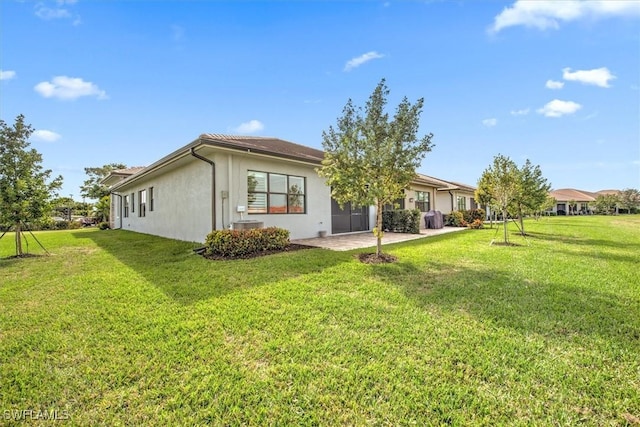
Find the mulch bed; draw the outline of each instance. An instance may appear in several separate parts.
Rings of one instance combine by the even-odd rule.
[[[381,253],[379,256],[374,253],[362,253],[358,254],[358,258],[362,263],[371,264],[389,263],[393,263],[397,261],[397,257],[389,254]]]
[[[213,260],[227,260],[246,259],[250,259],[269,255],[274,254],[286,252],[291,252],[300,250],[311,249],[316,247],[312,246],[298,244],[289,244],[285,249],[281,250],[275,250],[265,251],[233,257],[218,255],[212,255],[210,256],[202,254],[205,258]]]

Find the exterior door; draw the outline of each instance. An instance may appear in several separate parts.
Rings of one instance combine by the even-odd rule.
[[[336,234],[359,231],[365,231],[369,229],[369,207],[360,207],[352,208],[350,203],[346,203],[343,209],[341,209],[338,203],[333,199],[331,200],[332,218],[332,234]]]

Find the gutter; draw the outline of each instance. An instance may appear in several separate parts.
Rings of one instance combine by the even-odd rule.
[[[195,152],[195,147],[190,147],[190,154],[194,157],[207,163],[211,165],[212,174],[211,197],[212,224],[211,230],[216,230],[216,206],[215,201],[216,191],[215,162],[207,158],[200,155]]]

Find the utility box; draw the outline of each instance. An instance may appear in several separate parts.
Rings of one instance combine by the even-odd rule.
[[[257,228],[264,228],[264,224],[262,221],[252,220],[243,220],[239,221],[233,222],[233,229],[236,230],[245,230]]]

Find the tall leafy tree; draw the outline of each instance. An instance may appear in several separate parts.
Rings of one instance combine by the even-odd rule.
[[[502,214],[504,233],[504,243],[508,245],[508,221],[509,207],[511,206],[521,190],[520,176],[520,172],[516,164],[508,157],[499,154],[494,157],[493,164],[488,167],[482,174],[478,182],[478,189],[489,202],[489,206]]]
[[[633,213],[639,209],[640,209],[640,192],[638,189],[628,188],[620,192],[619,196],[620,202],[620,206],[628,211],[628,213]]]
[[[617,213],[617,209],[620,201],[618,194],[599,194],[596,198],[594,204],[597,212],[603,214],[608,215]]]
[[[419,120],[424,101],[421,97],[412,105],[406,97],[400,102],[392,119],[385,111],[389,91],[383,78],[373,92],[363,109],[354,106],[353,102],[349,99],[335,127],[331,126],[322,134],[325,156],[321,167],[317,170],[320,176],[326,178],[328,184],[331,188],[332,197],[342,206],[349,202],[354,206],[376,206],[376,224],[374,231],[377,241],[376,255],[380,257],[382,240],[382,212],[385,204],[391,204],[400,197],[416,174],[416,169],[432,147],[432,133],[418,138]]]
[[[540,210],[543,205],[544,205],[551,187],[546,178],[543,177],[541,169],[538,165],[533,165],[528,158],[524,165],[518,170],[519,180],[518,191],[513,201],[513,213],[518,216],[520,224],[520,233],[525,236],[524,221],[523,219],[526,214],[532,214]]]
[[[99,200],[103,197],[109,195],[109,188],[99,183],[101,180],[114,170],[124,169],[128,166],[118,163],[112,163],[99,167],[88,167],[84,168],[88,178],[80,188],[81,190],[81,196],[86,198]]]
[[[18,115],[12,127],[0,119],[0,224],[11,227],[15,232],[15,243],[16,255],[20,256],[24,254],[22,246],[22,232],[29,223],[42,219],[50,210],[50,202],[62,184],[62,176],[50,179],[52,170],[43,170],[41,154],[34,149],[29,149],[30,144],[28,140],[33,131],[31,125],[25,123],[24,115]]]

